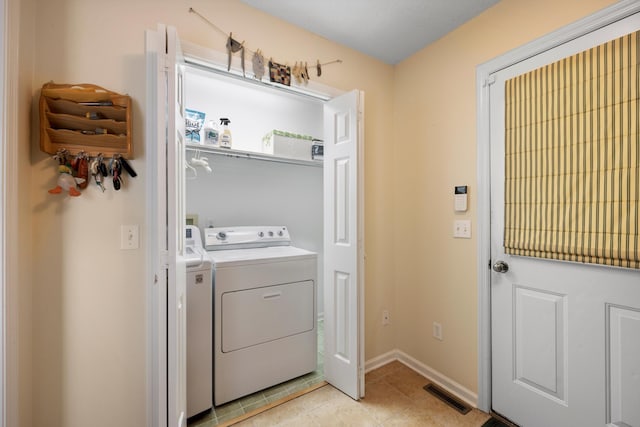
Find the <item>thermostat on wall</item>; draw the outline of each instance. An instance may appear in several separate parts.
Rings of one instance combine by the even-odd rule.
[[[454,210],[460,212],[467,211],[467,191],[468,187],[466,186],[455,186],[454,191]]]

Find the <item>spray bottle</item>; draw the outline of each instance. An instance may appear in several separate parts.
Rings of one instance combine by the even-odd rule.
[[[219,143],[220,147],[227,148],[231,148],[232,144],[232,138],[231,131],[229,127],[230,121],[228,118],[221,118],[220,120],[222,127],[222,131],[220,132]]]

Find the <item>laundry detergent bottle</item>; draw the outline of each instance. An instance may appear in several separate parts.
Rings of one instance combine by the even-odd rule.
[[[216,146],[220,145],[219,144],[219,131],[218,127],[214,121],[215,120],[209,120],[206,124],[203,129],[204,133],[204,144]]]
[[[228,118],[220,118],[220,120],[222,127],[219,138],[219,146],[225,148],[231,148],[232,144],[232,138],[231,131],[229,127],[230,121]]]

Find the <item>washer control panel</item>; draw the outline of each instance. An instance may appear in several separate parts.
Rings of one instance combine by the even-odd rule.
[[[235,227],[217,227],[207,228],[204,230],[205,246],[206,250],[222,250],[235,249],[290,245],[291,241],[287,227],[283,226],[239,226]]]

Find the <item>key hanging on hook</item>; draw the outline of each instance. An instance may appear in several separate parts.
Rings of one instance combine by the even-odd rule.
[[[114,155],[110,161],[109,166],[110,174],[113,178],[113,184],[114,190],[119,191],[123,183],[123,180],[121,176],[122,168],[121,163],[117,156],[118,155]]]
[[[97,186],[104,192],[105,188],[103,184],[103,179],[102,175],[100,171],[100,165],[101,161],[99,157],[95,157],[91,162],[89,168],[91,174]]]
[[[106,166],[103,161],[104,160],[103,155],[102,153],[99,153],[97,158],[98,160],[98,170],[104,179],[108,176],[108,171]]]
[[[133,168],[129,163],[122,155],[119,154],[117,155],[123,169],[133,178],[134,178],[138,175],[137,174]]]

